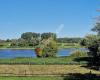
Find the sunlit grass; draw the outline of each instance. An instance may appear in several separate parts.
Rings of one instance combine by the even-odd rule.
[[[63,77],[45,77],[39,76],[41,77],[37,76],[34,76],[36,77],[0,77],[0,80],[63,80]]]
[[[76,64],[81,64],[82,62],[83,61],[77,62],[74,61],[75,57],[53,57],[55,58],[49,57],[51,58],[21,58],[7,59],[0,59],[0,64],[32,64],[36,65],[47,64],[73,64],[71,63]]]
[[[25,75],[29,76],[27,75],[65,75],[71,73],[78,73],[83,74],[90,73],[90,70],[90,69],[83,67],[80,66],[82,65],[0,65],[0,76],[3,75],[5,76],[6,75],[12,76],[17,75],[21,76]],[[92,73],[95,74],[100,74],[100,72],[99,71],[91,70]]]

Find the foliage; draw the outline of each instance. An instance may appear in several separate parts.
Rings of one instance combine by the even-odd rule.
[[[96,35],[89,35],[87,36],[83,39],[81,40],[80,44],[87,47],[89,49],[90,53],[91,56],[95,57],[99,57],[100,55],[99,49],[100,45],[100,37]]]
[[[46,57],[52,57],[56,56],[56,54],[58,50],[57,44],[56,41],[52,40],[48,43],[48,45],[43,48],[43,53],[45,54],[42,54]]]
[[[57,38],[57,42],[60,43],[77,43],[82,39],[80,38]]]
[[[8,39],[5,41],[10,41],[11,42],[11,46],[9,47],[35,47],[39,45],[42,40],[45,40],[50,38],[51,36],[55,41],[56,39],[56,34],[52,33],[41,33],[43,34],[32,32],[25,32],[27,33],[23,33],[21,36],[21,38],[17,39],[8,40]]]
[[[99,36],[100,34],[100,22],[97,22],[94,28],[92,28],[92,31],[94,31],[98,33]]]
[[[70,56],[73,57],[87,57],[88,56],[86,52],[77,50],[77,51],[72,52]]]
[[[41,40],[41,41],[38,47],[35,48],[35,50],[37,57],[52,57],[56,56],[56,54],[58,50],[56,41],[50,38],[49,39]]]
[[[93,61],[89,63],[92,63],[94,65],[100,65],[100,36],[96,35],[90,35],[86,36],[83,40],[81,40],[80,44],[87,47],[89,50],[88,55],[92,57],[94,58],[90,61]]]
[[[48,32],[50,33],[43,33],[42,32],[41,37],[42,41],[44,39],[49,39],[51,36],[55,41],[56,39],[56,34],[54,33]]]
[[[21,38],[25,39],[26,40],[31,40],[33,38],[37,38],[41,35],[38,33],[26,32],[27,33],[23,33],[21,36]]]
[[[42,57],[42,48],[41,50],[38,46],[36,49],[35,47],[35,52],[37,56],[38,57]]]

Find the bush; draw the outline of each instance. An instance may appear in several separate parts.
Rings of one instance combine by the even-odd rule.
[[[72,52],[70,56],[73,57],[87,57],[88,56],[87,52],[77,50],[77,51]]]

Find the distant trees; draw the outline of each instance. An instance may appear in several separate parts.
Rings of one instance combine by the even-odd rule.
[[[21,38],[26,40],[30,40],[34,38],[39,38],[40,36],[40,34],[38,33],[26,32],[27,33],[23,33],[21,36]]]
[[[48,57],[53,56],[51,57],[55,56],[55,54],[57,51],[56,34],[54,33],[49,33],[51,32],[47,33],[41,33],[43,34],[31,32],[26,32],[27,33],[23,33],[21,36],[21,38],[17,39],[15,39],[11,40],[11,44],[10,47],[33,47],[37,49],[35,49],[37,57]]]
[[[60,43],[77,43],[83,38],[57,38],[57,42]]]
[[[55,41],[57,37],[55,33],[48,32],[50,33],[42,33],[41,35],[41,39],[47,39],[51,37],[52,37]]]

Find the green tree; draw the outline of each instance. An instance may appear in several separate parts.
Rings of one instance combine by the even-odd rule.
[[[48,32],[50,33],[43,33],[42,32],[41,37],[42,41],[44,39],[49,39],[51,36],[55,41],[56,39],[56,34],[54,33]]]
[[[29,40],[32,38],[33,38],[33,33],[31,32],[25,32],[27,33],[23,33],[21,36],[22,39]]]
[[[97,57],[99,52],[98,51],[99,46],[100,42],[100,37],[96,35],[88,35],[83,39],[81,40],[80,44],[87,47],[89,50],[91,54],[92,55],[90,56]]]
[[[83,39],[81,40],[80,44],[84,46],[86,46],[86,49],[87,47],[89,51],[88,54],[92,59],[91,62],[93,65],[100,65],[100,36],[96,35],[89,35],[87,36]]]
[[[17,39],[13,39],[12,38],[10,47],[18,47],[18,40]]]
[[[92,31],[94,31],[98,33],[99,36],[100,34],[100,22],[97,22],[94,28],[92,28]]]
[[[29,46],[34,47],[38,45],[39,45],[39,39],[37,38],[31,38],[33,39],[29,40]]]
[[[40,34],[39,33],[34,33],[34,32],[26,32],[26,33],[24,33],[21,36],[22,39],[26,40],[24,42],[26,43],[27,46],[33,47],[39,44],[39,38],[40,38]],[[27,43],[26,42],[27,42]]]
[[[48,57],[55,57],[58,50],[57,44],[56,41],[54,41],[53,39],[51,40],[50,41],[43,49],[43,54],[44,52],[43,56]]]
[[[77,43],[83,38],[57,38],[57,42],[60,43]]]
[[[27,41],[24,39],[21,38],[17,40],[19,41],[17,42],[19,47],[27,47],[28,45],[28,41]]]
[[[41,34],[37,33],[32,32],[34,33],[30,32],[25,32],[27,33],[23,33],[21,36],[21,38],[25,39],[26,40],[31,40],[31,39],[40,37],[40,35]]]
[[[55,40],[51,37],[51,38],[40,40],[39,44],[35,49],[35,50],[37,57],[52,57],[56,56],[56,54],[58,50],[57,44]],[[41,52],[41,50],[42,50],[42,51]],[[38,54],[39,54],[39,55],[38,56]]]

